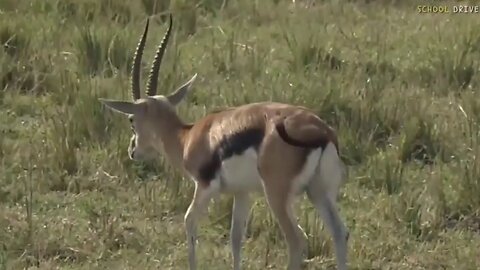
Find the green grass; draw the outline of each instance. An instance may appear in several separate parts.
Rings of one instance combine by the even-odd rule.
[[[220,0],[135,1],[117,0],[67,0],[23,1],[5,0],[0,2],[0,156],[0,269],[187,269],[183,216],[193,192],[191,180],[184,180],[161,159],[157,164],[137,164],[127,159],[127,148],[130,130],[126,119],[107,110],[97,101],[98,97],[129,99],[130,62],[147,15],[153,16],[142,72],[146,76],[156,46],[165,30],[165,12],[174,11],[174,32],[160,76],[160,92],[166,94],[195,73],[200,73],[193,91],[178,111],[186,121],[197,119],[214,108],[267,100],[286,102],[311,107],[338,130],[343,158],[350,167],[350,177],[340,196],[341,209],[350,230],[349,259],[351,269],[480,269],[480,21],[478,15],[452,14],[417,14],[415,1],[318,1],[313,8],[291,7],[290,1]],[[245,269],[283,269],[286,262],[286,248],[279,229],[270,215],[264,199],[260,196],[253,207],[243,252]],[[211,205],[208,218],[201,221],[198,258],[200,269],[231,269],[231,262],[228,236],[231,198],[225,197]],[[298,211],[300,222],[309,235],[309,255],[314,259],[307,269],[323,269],[335,266],[332,242],[312,207],[302,199]]]

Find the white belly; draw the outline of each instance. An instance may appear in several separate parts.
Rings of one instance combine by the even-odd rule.
[[[259,192],[263,191],[262,180],[257,167],[257,155],[253,148],[248,148],[242,155],[234,156],[223,161],[220,170],[219,176],[215,179],[219,184],[222,192],[230,193],[243,192]],[[304,189],[315,174],[322,151],[321,149],[316,149],[309,154],[303,168],[296,177],[292,180],[293,184],[292,189],[292,193],[297,195],[303,193]]]
[[[222,162],[222,166],[220,170],[220,185],[223,192],[244,192],[263,191],[262,182],[257,167],[257,154],[253,148],[248,148],[242,155],[234,156]]]

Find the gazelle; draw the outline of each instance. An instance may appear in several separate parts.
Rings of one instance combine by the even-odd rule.
[[[100,99],[103,104],[118,112],[128,115],[134,132],[127,151],[132,160],[146,160],[158,153],[163,153],[172,165],[194,180],[195,188],[193,199],[185,215],[185,222],[188,247],[188,258],[190,270],[197,269],[196,254],[197,223],[213,196],[225,193],[233,194],[234,198],[231,232],[231,246],[234,270],[239,270],[241,263],[241,245],[251,204],[250,195],[254,192],[263,191],[288,243],[289,257],[288,270],[301,269],[303,252],[306,248],[306,236],[296,221],[292,206],[295,198],[304,192],[322,216],[334,239],[338,269],[347,270],[347,249],[348,231],[337,211],[336,200],[339,189],[346,178],[346,169],[339,156],[336,132],[322,120],[307,108],[286,104],[270,102],[254,103],[210,113],[192,124],[185,123],[177,114],[175,108],[186,96],[197,74],[171,94],[166,96],[156,94],[159,69],[172,29],[172,16],[170,15],[168,28],[156,53],[148,81],[145,98],[140,98],[140,65],[148,30],[148,20],[136,50],[133,63],[131,88],[134,102]]]

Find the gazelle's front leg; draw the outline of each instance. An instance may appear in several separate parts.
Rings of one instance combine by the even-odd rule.
[[[250,208],[251,204],[249,197],[247,193],[238,193],[240,194],[235,194],[234,199],[232,214],[231,235],[230,234],[233,262],[233,270],[240,270],[241,266],[241,248],[246,226]]]
[[[202,214],[207,208],[208,204],[213,196],[218,193],[219,189],[218,183],[211,181],[207,187],[204,187],[195,180],[195,190],[193,199],[185,215],[184,221],[185,221],[186,232],[188,249],[189,270],[197,270],[195,248],[197,237],[197,223]]]

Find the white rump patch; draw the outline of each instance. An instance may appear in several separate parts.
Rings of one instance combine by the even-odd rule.
[[[346,180],[346,167],[343,163],[339,156],[336,148],[334,144],[328,143],[322,156],[320,161],[320,165],[318,169],[319,177],[323,187],[327,192],[331,199],[335,199],[341,186]]]
[[[292,190],[295,195],[299,195],[303,193],[304,190],[316,172],[319,165],[320,158],[322,154],[322,148],[317,148],[309,153],[303,168],[293,181],[293,190]]]

